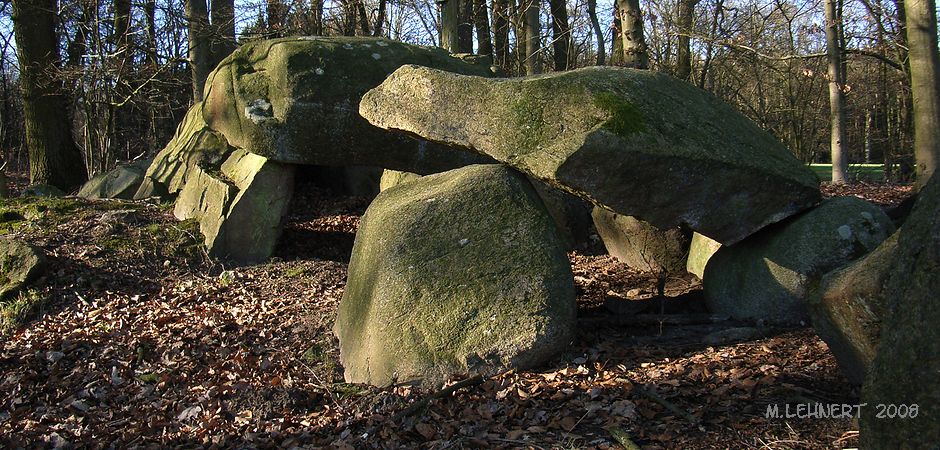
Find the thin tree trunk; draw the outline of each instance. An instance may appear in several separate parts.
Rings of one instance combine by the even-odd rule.
[[[20,70],[27,147],[28,147],[31,184],[48,183],[67,191],[80,186],[87,178],[87,173],[80,153],[72,139],[66,99],[62,95],[60,82],[55,74],[58,64],[58,38],[56,34],[56,0],[15,0],[13,4],[13,24]]]
[[[486,0],[473,0],[473,6],[474,24],[476,31],[476,35],[478,46],[477,54],[493,56],[493,47],[490,30],[488,13]]]
[[[571,47],[571,35],[566,0],[549,0],[552,20],[554,71],[561,71],[568,70],[570,66],[569,50]]]
[[[373,28],[373,36],[378,37],[384,36],[385,32],[385,24],[387,12],[387,0],[379,0],[377,15]]]
[[[356,0],[355,5],[358,16],[358,20],[360,28],[360,32],[362,36],[367,36],[371,35],[370,22],[368,17],[368,13],[366,10],[365,5],[363,0]]]
[[[493,0],[492,5],[492,15],[495,64],[509,70],[510,58],[509,39],[510,17],[508,0]]]
[[[511,19],[513,27],[515,50],[515,54],[517,65],[517,72],[524,75],[526,72],[527,50],[526,39],[526,33],[525,12],[527,9],[527,0],[511,0]]]
[[[678,7],[678,24],[679,34],[677,38],[677,69],[676,74],[677,78],[687,81],[691,81],[692,70],[691,43],[692,23],[693,25],[695,7],[700,0],[679,0]]]
[[[698,87],[702,89],[706,89],[706,83],[713,56],[713,45],[710,41],[707,45],[706,55],[699,78]],[[722,11],[724,0],[718,0],[716,3],[712,20],[711,35],[710,33],[711,38],[716,36]]]
[[[940,59],[938,53],[936,5],[934,0],[906,0],[905,5],[907,25],[907,39],[910,51],[911,84],[913,103],[915,172],[917,189],[922,189],[936,169],[940,155]]]
[[[211,69],[210,62],[210,53],[208,13],[205,0],[185,0],[185,11],[189,29],[188,55],[193,79],[193,97],[196,102],[203,100],[205,83]]]
[[[323,21],[324,17],[324,0],[311,0],[310,2],[311,8],[314,14],[314,26],[313,35],[324,35],[324,25]]]
[[[623,31],[623,27],[620,15],[620,2],[624,0],[614,0],[614,5],[615,9],[613,15],[611,26],[612,30],[612,42],[609,63],[612,65],[619,66],[624,64],[624,40],[622,39]]]
[[[236,46],[234,4],[234,0],[211,0],[211,27],[212,31],[211,44],[211,54],[212,56],[210,66],[215,67],[223,59],[233,52]]]
[[[458,14],[459,16],[457,29],[458,39],[458,53],[473,53],[473,23],[472,0],[458,0]]]
[[[155,17],[156,9],[156,4],[155,0],[145,0],[144,9],[146,24],[145,34],[146,46],[145,52],[146,56],[146,63],[150,66],[151,70],[155,69],[157,65],[156,23]]]
[[[622,64],[625,66],[640,69],[648,69],[649,62],[643,27],[642,14],[639,5],[639,0],[618,0],[617,15],[619,19],[621,29],[619,38],[622,43]]]
[[[115,0],[113,4],[114,10],[113,26],[114,34],[114,42],[118,51],[119,71],[123,74],[128,68],[128,62],[132,60],[131,50],[129,47],[129,39],[128,32],[130,27],[131,11],[131,4],[130,0]]]
[[[842,51],[839,45],[839,39],[841,24],[841,13],[836,0],[825,0],[826,27],[829,85],[830,114],[831,136],[830,147],[832,167],[831,183],[836,184],[845,184],[848,180],[848,160],[844,146],[845,124],[844,86],[842,62]]]
[[[440,43],[441,47],[452,53],[459,52],[458,26],[459,20],[459,0],[445,0],[439,4],[441,9],[441,20]]]
[[[525,70],[527,75],[540,74],[542,70],[540,59],[538,54],[540,49],[540,37],[541,27],[539,14],[540,10],[540,0],[525,0],[526,4],[524,15],[525,23],[525,49],[526,47]]]
[[[597,14],[597,4],[596,0],[587,0],[587,11],[596,40],[597,46],[597,52],[596,65],[604,65],[606,60],[604,34],[600,25]]]

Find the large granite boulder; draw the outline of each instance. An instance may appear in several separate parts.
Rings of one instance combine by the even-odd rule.
[[[573,280],[568,259],[551,219],[526,177],[503,165],[475,165],[421,178],[386,190],[375,199],[361,220],[349,266],[348,280],[334,328],[339,341],[346,381],[385,385],[394,381],[414,381],[433,387],[454,373],[493,374],[508,368],[522,368],[540,365],[566,347],[574,332],[576,308]]]
[[[253,42],[242,46],[221,62],[208,78],[202,114],[209,128],[222,134],[232,146],[247,150],[277,162],[298,164],[378,166],[421,173],[431,173],[489,160],[467,152],[457,152],[375,128],[358,115],[358,104],[363,94],[381,83],[389,74],[402,65],[411,64],[433,67],[451,72],[492,77],[488,64],[473,64],[452,56],[442,49],[420,47],[380,38],[348,37],[293,37]]]
[[[566,249],[574,249],[589,241],[591,227],[591,207],[587,202],[571,194],[551,187],[537,180],[528,178],[555,223]],[[386,169],[383,174],[380,181],[380,190],[382,191],[400,184],[409,182],[422,177],[417,174]]]
[[[363,97],[359,112],[374,125],[481,152],[559,188],[572,192],[622,215],[634,216],[666,230],[683,224],[722,243],[731,245],[761,228],[816,204],[819,200],[818,178],[770,135],[722,101],[689,84],[657,72],[607,67],[596,67],[523,78],[495,79],[460,75],[418,66],[403,66]]]
[[[27,285],[39,278],[46,269],[47,265],[44,253],[39,249],[19,239],[0,237],[0,300],[6,300]]]
[[[692,233],[676,227],[668,230],[663,230],[633,217],[620,215],[600,207],[594,207],[592,214],[594,225],[609,254],[635,270],[647,272],[683,273],[686,268],[686,263]]]
[[[211,255],[231,260],[241,264],[261,263],[272,255],[281,231],[281,227],[293,189],[293,166],[270,161],[263,157],[243,150],[235,150],[221,165],[217,171],[204,170],[198,166],[190,174],[175,203],[174,214],[180,220],[193,218],[198,221],[208,249]]]
[[[691,242],[689,248],[688,256],[686,264],[686,270],[690,273],[695,275],[701,280],[704,276],[704,271],[707,264],[710,259],[714,254],[721,247],[720,243],[698,233],[693,233]]]
[[[704,291],[707,304],[712,313],[727,315],[737,319],[763,320],[779,324],[796,324],[808,320],[806,301],[809,290],[823,275],[871,252],[895,230],[890,218],[877,206],[856,197],[836,197],[828,200],[808,212],[760,231],[746,240],[732,246],[722,246],[710,259],[704,273]]]
[[[133,199],[152,160],[148,159],[143,159],[127,164],[119,165],[112,170],[94,177],[85,183],[80,189],[77,195],[82,198],[95,199],[122,199],[129,200]]]
[[[885,286],[886,316],[882,323],[880,343],[862,393],[862,402],[869,405],[862,410],[860,426],[861,448],[880,449],[884,448],[929,449],[940,448],[940,348],[940,302],[937,297],[940,289],[940,176],[934,175],[924,187],[912,212],[899,231],[897,251]]]
[[[885,315],[884,285],[896,256],[898,236],[896,232],[869,254],[843,268],[836,270],[825,275],[809,297],[807,302],[812,323],[818,334],[829,346],[846,378],[854,384],[862,384],[876,354],[881,328],[881,323]]]

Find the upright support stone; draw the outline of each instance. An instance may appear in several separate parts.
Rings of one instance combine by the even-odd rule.
[[[219,175],[200,169],[188,179],[177,200],[174,211],[175,216],[181,220],[194,218],[198,220],[210,254],[244,264],[263,262],[272,255],[281,232],[281,227],[293,190],[293,166],[269,161],[265,158],[242,150],[236,150],[221,166]]]

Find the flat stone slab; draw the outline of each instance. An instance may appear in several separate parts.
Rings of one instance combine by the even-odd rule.
[[[665,230],[682,224],[724,244],[736,243],[759,229],[816,204],[819,200],[818,178],[773,137],[725,103],[692,85],[656,72],[607,67],[597,67],[523,78],[499,79],[460,75],[418,66],[403,66],[376,88],[368,92],[360,103],[360,114],[378,127],[413,134],[428,140],[472,149],[623,215],[634,216]]]

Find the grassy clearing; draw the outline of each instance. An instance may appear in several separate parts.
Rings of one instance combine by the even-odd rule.
[[[851,164],[849,167],[849,174],[851,178],[857,181],[876,182],[884,181],[884,164]],[[826,182],[831,181],[832,164],[811,164],[810,167],[822,181]]]

